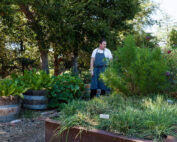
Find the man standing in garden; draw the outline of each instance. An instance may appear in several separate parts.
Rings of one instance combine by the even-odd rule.
[[[90,66],[92,78],[91,81],[91,89],[90,98],[92,98],[96,96],[97,90],[97,89],[101,89],[101,94],[99,95],[104,95],[108,89],[107,86],[106,87],[104,83],[100,78],[100,73],[104,72],[106,67],[107,67],[107,59],[110,60],[112,60],[112,54],[110,50],[106,48],[106,45],[107,43],[105,39],[104,39],[99,42],[99,47],[93,50],[91,57],[91,62]]]

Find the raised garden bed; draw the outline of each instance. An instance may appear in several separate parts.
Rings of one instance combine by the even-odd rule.
[[[61,126],[59,122],[55,121],[56,120],[47,119],[45,122],[45,141],[48,142],[69,142],[154,142],[151,140],[135,139],[122,136],[112,133],[101,130],[95,130],[97,129],[90,130],[86,130],[83,128],[77,127],[73,127],[67,131],[67,130],[62,133],[60,137],[59,136],[55,136],[56,130],[58,131],[60,127]],[[166,140],[165,138],[165,142],[177,142],[177,139],[176,139],[173,137],[168,136]]]

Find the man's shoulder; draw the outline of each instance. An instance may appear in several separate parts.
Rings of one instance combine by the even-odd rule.
[[[95,52],[99,49],[97,48],[96,48],[92,51]]]
[[[111,52],[110,49],[106,48],[104,49],[108,52]]]

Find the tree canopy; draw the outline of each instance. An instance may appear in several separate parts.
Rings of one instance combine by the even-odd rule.
[[[106,38],[108,43],[108,48],[112,49],[116,49],[116,46],[119,39],[119,33],[122,31],[126,31],[133,28],[132,25],[136,23],[129,23],[128,21],[132,20],[140,15],[148,16],[154,9],[153,5],[149,5],[148,9],[144,10],[142,7],[142,4],[148,4],[149,0],[144,1],[140,0],[108,0],[79,0],[66,0],[62,1],[54,0],[2,0],[0,3],[0,18],[2,23],[5,27],[4,29],[5,33],[9,36],[11,40],[20,43],[23,41],[23,45],[31,45],[31,47],[38,47],[38,51],[40,56],[41,64],[41,69],[42,69],[49,73],[49,69],[48,58],[49,49],[54,52],[54,57],[56,68],[58,68],[59,64],[57,64],[59,55],[64,56],[69,53],[69,57],[73,62],[74,70],[77,74],[78,63],[83,64],[83,62],[88,62],[88,59],[84,55],[90,54],[92,50],[98,46],[98,41],[102,38]],[[147,22],[142,22],[142,24],[147,23],[148,20],[144,20]],[[83,56],[86,60],[81,57]]]

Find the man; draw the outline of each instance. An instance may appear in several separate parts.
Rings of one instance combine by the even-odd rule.
[[[105,85],[103,81],[100,78],[100,73],[104,72],[104,71],[107,66],[106,59],[112,60],[112,54],[110,50],[106,48],[106,39],[105,41],[104,39],[99,42],[99,47],[93,50],[91,57],[91,59],[90,68],[92,77],[91,84],[91,89],[90,98],[92,98],[96,96],[97,90],[97,89],[101,89],[101,94],[99,95],[104,95],[108,89]]]

